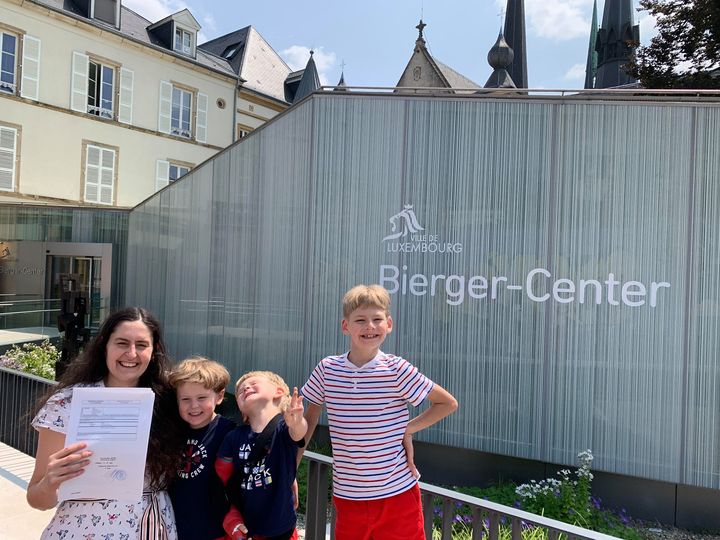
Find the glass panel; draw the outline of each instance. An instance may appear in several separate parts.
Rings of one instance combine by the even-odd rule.
[[[98,114],[97,108],[99,104],[99,87],[98,83],[99,75],[99,65],[94,62],[90,61],[88,67],[88,104],[91,108],[87,111],[93,114]]]
[[[114,91],[113,93],[114,75],[114,69],[107,66],[102,66],[102,77],[101,96],[100,105],[103,110],[102,115],[106,117],[112,118]]]
[[[135,209],[130,217],[128,299],[150,306],[165,323],[172,356],[180,357],[201,349],[226,364],[235,377],[261,363],[300,385],[321,357],[347,347],[338,327],[340,297],[355,282],[382,282],[391,292],[396,326],[386,342],[387,351],[400,352],[469,406],[419,436],[425,441],[574,466],[577,452],[591,447],[599,470],[713,488],[720,487],[718,356],[720,329],[717,300],[720,295],[720,189],[716,178],[720,163],[720,111],[711,105],[558,100],[343,96],[317,96],[200,167]]]
[[[101,293],[101,279],[102,259],[95,256],[92,260],[91,296],[90,294],[89,324],[94,327],[96,327],[101,323],[104,318],[106,311],[103,305]]]
[[[10,34],[0,33],[0,39],[2,42],[2,48],[0,64],[0,91],[11,93],[16,92],[16,82],[15,78],[16,64],[16,54],[17,38]]]
[[[178,28],[178,29],[175,30],[175,35],[174,50],[178,51],[182,51],[182,44],[183,34],[182,30]]]

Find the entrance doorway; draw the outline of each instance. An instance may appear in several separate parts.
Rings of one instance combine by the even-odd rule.
[[[108,244],[56,243],[46,243],[46,270],[45,298],[47,303],[52,303],[54,309],[51,313],[55,316],[47,324],[57,324],[57,314],[60,310],[63,287],[63,280],[72,275],[75,290],[87,299],[87,313],[84,327],[96,328],[108,314],[111,286],[112,246]]]

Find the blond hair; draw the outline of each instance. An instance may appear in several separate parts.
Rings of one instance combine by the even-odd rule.
[[[201,356],[194,356],[184,360],[173,369],[169,376],[169,382],[173,389],[177,390],[180,385],[187,383],[196,383],[217,393],[223,391],[229,383],[230,379],[230,375],[226,368],[217,362]]]
[[[283,395],[280,400],[280,407],[284,412],[289,405],[290,399],[290,391],[288,386],[281,376],[271,371],[253,371],[246,373],[239,378],[235,385],[235,394],[237,395],[243,382],[252,377],[261,377],[266,379],[277,387],[282,389]]]
[[[347,319],[354,310],[363,307],[373,307],[384,310],[387,316],[389,315],[390,301],[390,296],[386,289],[377,284],[369,284],[371,285],[359,284],[347,291],[342,300],[343,316]]]

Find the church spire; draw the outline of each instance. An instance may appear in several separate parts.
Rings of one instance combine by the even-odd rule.
[[[607,88],[634,83],[637,81],[625,72],[624,67],[629,62],[631,54],[639,42],[639,26],[634,24],[633,4],[632,0],[606,0],[604,8],[602,25],[598,33],[595,49],[598,54],[598,67],[595,82],[595,88]]]
[[[586,66],[585,89],[590,89],[594,88],[595,80],[598,64],[598,55],[595,49],[598,31],[597,14],[597,0],[594,0],[590,35],[587,60]]]
[[[508,0],[505,16],[504,31],[504,37],[507,44],[512,50],[514,54],[514,59],[507,70],[517,88],[528,88],[527,61],[525,19],[524,0]]]
[[[488,62],[494,71],[486,83],[484,88],[517,88],[507,69],[512,63],[514,58],[514,54],[512,49],[506,41],[501,30],[499,34],[496,42],[488,54]]]

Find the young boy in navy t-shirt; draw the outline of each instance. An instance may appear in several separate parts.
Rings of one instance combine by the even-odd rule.
[[[248,538],[255,540],[297,540],[294,484],[296,477],[296,464],[298,449],[303,446],[307,425],[303,415],[302,399],[299,395],[296,387],[291,396],[288,386],[279,375],[268,371],[254,371],[243,375],[236,384],[236,399],[246,424],[230,432],[222,444],[215,463],[216,470],[226,486],[226,492],[233,506],[224,520],[224,528],[233,540]]]
[[[169,492],[175,515],[179,540],[214,540],[224,538],[223,520],[229,506],[221,482],[214,469],[216,454],[227,433],[236,427],[235,423],[215,413],[215,407],[222,402],[225,390],[230,378],[228,371],[220,363],[201,357],[193,357],[183,361],[171,372],[169,380],[176,393],[180,416],[187,424],[186,441],[181,464],[171,485]]]
[[[412,448],[411,435],[432,425],[456,410],[458,404],[452,395],[423,375],[413,366],[402,358],[380,351],[380,347],[394,326],[389,310],[390,300],[388,292],[379,285],[358,285],[347,292],[343,299],[342,332],[350,338],[350,349],[346,354],[324,358],[313,371],[301,392],[308,402],[306,415],[309,440],[318,422],[323,404],[327,407],[333,457],[333,499],[336,510],[336,540],[425,540],[422,508],[416,470],[410,452]],[[431,407],[409,421],[408,404],[418,406],[427,399]]]

